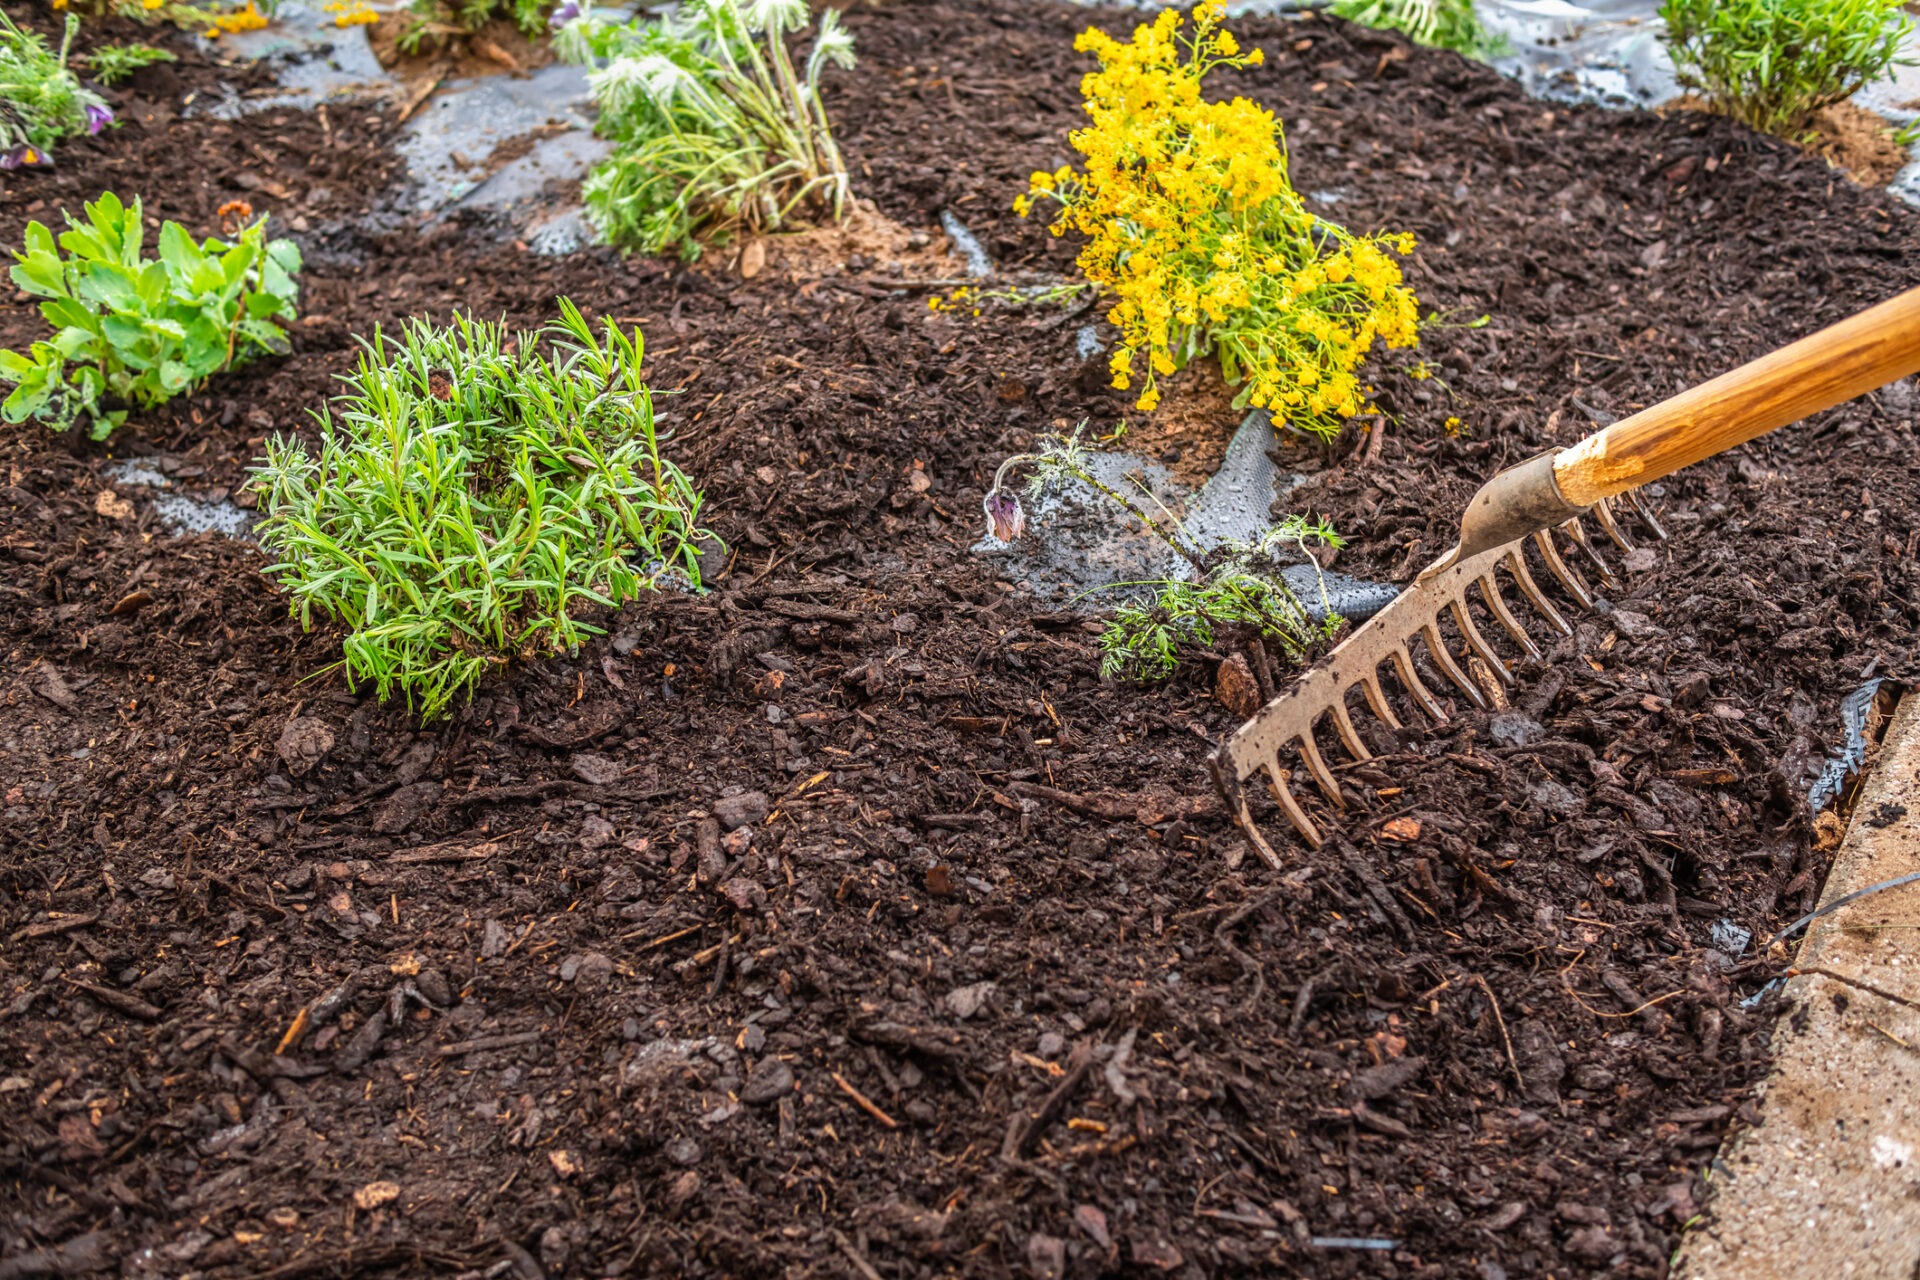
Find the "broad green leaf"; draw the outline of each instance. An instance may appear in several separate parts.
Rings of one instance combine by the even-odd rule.
[[[97,332],[99,327],[99,314],[79,302],[68,298],[59,298],[41,304],[42,315],[51,324],[58,328],[65,327],[82,328]]]
[[[92,330],[78,327],[67,327],[59,331],[51,344],[65,359],[72,360],[97,355],[98,337]]]
[[[206,262],[206,256],[185,229],[176,223],[169,221],[162,227],[158,245],[161,261],[176,281],[185,282],[191,281]]]
[[[0,380],[16,383],[23,381],[38,366],[31,360],[11,350],[0,350]]]
[[[117,265],[101,263],[95,265],[81,280],[78,294],[82,298],[110,308],[116,311],[138,313],[141,309],[140,299],[132,279],[125,270]]]
[[[0,414],[9,423],[17,424],[25,421],[45,406],[50,398],[50,390],[43,379],[32,381],[23,381],[0,405]]]
[[[24,257],[9,270],[10,278],[24,291],[40,297],[65,297],[68,293],[64,269],[57,254],[35,252]]]
[[[157,371],[158,385],[170,394],[177,394],[187,389],[192,381],[187,366],[175,360],[162,361]]]
[[[27,226],[24,233],[24,251],[26,255],[41,254],[54,255],[57,247],[53,234],[47,226],[37,221],[31,221]]]

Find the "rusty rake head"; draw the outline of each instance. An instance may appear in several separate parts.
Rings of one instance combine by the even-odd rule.
[[[1548,630],[1570,636],[1573,630],[1528,568],[1528,543],[1551,579],[1582,609],[1593,608],[1592,592],[1555,541],[1558,533],[1571,555],[1610,589],[1619,582],[1580,515],[1557,525],[1495,546],[1440,562],[1303,677],[1290,691],[1268,704],[1226,739],[1209,763],[1232,815],[1254,849],[1271,867],[1279,868],[1280,859],[1253,821],[1244,787],[1256,774],[1265,774],[1276,802],[1309,846],[1320,847],[1322,835],[1289,788],[1293,775],[1282,754],[1294,756],[1332,807],[1344,811],[1350,802],[1316,740],[1316,731],[1326,724],[1356,763],[1371,758],[1346,701],[1357,687],[1371,712],[1393,730],[1404,727],[1381,679],[1384,665],[1408,702],[1436,725],[1448,721],[1445,709],[1418,672],[1415,641],[1427,661],[1469,704],[1482,709],[1505,704],[1502,690],[1513,682],[1506,660],[1475,621],[1476,610],[1524,657],[1538,659],[1542,653],[1501,591],[1500,576],[1507,577]],[[1634,550],[1613,506],[1604,500],[1587,511],[1602,536],[1625,554]],[[1636,494],[1629,492],[1612,501],[1633,511],[1656,539],[1667,535]]]

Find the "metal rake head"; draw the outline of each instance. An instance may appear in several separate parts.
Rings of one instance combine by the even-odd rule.
[[[1471,590],[1477,588],[1479,606],[1524,657],[1538,659],[1541,652],[1503,595],[1497,575],[1507,576],[1546,626],[1563,637],[1573,630],[1535,579],[1526,559],[1527,536],[1466,557],[1423,577],[1348,638],[1324,661],[1230,735],[1209,761],[1220,790],[1242,832],[1263,860],[1277,870],[1280,859],[1253,821],[1244,784],[1264,772],[1276,802],[1309,846],[1319,848],[1323,836],[1289,789],[1293,773],[1281,755],[1291,751],[1336,810],[1350,805],[1316,741],[1316,730],[1325,720],[1356,763],[1372,758],[1353,721],[1345,699],[1357,686],[1373,714],[1395,731],[1404,727],[1380,679],[1384,663],[1407,700],[1437,726],[1448,721],[1446,711],[1418,674],[1414,642],[1418,640],[1428,663],[1472,705],[1483,710],[1501,701],[1512,680],[1507,661],[1476,624]],[[1554,582],[1584,610],[1594,607],[1590,590],[1556,545],[1555,532],[1607,588],[1619,582],[1580,516],[1552,528],[1530,535],[1536,553]],[[1602,501],[1587,511],[1605,538],[1625,554],[1635,550],[1608,501]],[[1630,491],[1613,500],[1632,510],[1655,538],[1665,539],[1665,532],[1637,494]]]

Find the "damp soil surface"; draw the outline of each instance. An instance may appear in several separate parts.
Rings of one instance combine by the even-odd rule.
[[[541,259],[472,227],[351,221],[391,202],[391,103],[213,121],[182,117],[182,98],[242,78],[191,53],[121,92],[123,130],[63,148],[57,172],[7,176],[0,239],[106,186],[207,233],[236,196],[302,229],[309,262],[293,350],[135,422],[112,447],[202,498],[233,493],[266,434],[301,430],[353,357],[349,334],[458,306],[532,325],[562,296],[643,326],[678,460],[704,483],[731,554],[706,593],[628,605],[579,656],[520,667],[433,729],[344,687],[335,632],[298,629],[247,543],[166,534],[147,489],[114,483],[106,451],[11,427],[0,444],[0,783],[0,1275],[301,1276],[1658,1275],[1699,1205],[1714,1148],[1750,1110],[1776,1008],[1742,1004],[1772,973],[1713,930],[1723,918],[1766,938],[1812,901],[1826,868],[1803,797],[1844,695],[1869,674],[1911,675],[1918,580],[1913,391],[1888,390],[1666,481],[1654,503],[1671,536],[1616,566],[1621,581],[1518,679],[1498,718],[1462,704],[1439,733],[1374,736],[1379,758],[1347,771],[1348,813],[1304,797],[1331,838],[1318,852],[1281,838],[1282,873],[1244,859],[1202,762],[1234,720],[1213,698],[1215,658],[1144,691],[1100,679],[1096,621],[1040,609],[969,550],[994,464],[1053,428],[1129,417],[1058,311],[930,312],[916,275],[867,258],[800,280],[588,253]],[[1350,535],[1340,569],[1401,582],[1435,553],[1482,477],[1920,280],[1917,215],[1788,148],[1716,119],[1547,107],[1458,58],[1316,20],[1244,23],[1269,65],[1231,83],[1288,122],[1295,180],[1350,226],[1414,230],[1413,285],[1453,326],[1428,332],[1429,382],[1381,371],[1385,435],[1286,451],[1312,478],[1294,499]],[[958,8],[909,1],[849,11],[863,62],[830,96],[859,189],[886,219],[933,237],[951,208],[1006,270],[1060,271],[1072,249],[1005,211],[1026,172],[1065,161],[1087,12],[1000,0]],[[0,338],[19,346],[40,323],[20,295],[0,299]]]

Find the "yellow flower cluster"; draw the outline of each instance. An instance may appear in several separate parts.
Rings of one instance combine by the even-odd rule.
[[[1138,407],[1151,411],[1159,401],[1158,381],[1200,354],[1216,353],[1230,384],[1244,383],[1235,404],[1267,407],[1299,426],[1328,434],[1367,405],[1356,370],[1376,341],[1402,348],[1417,342],[1417,303],[1392,255],[1412,252],[1411,234],[1358,236],[1310,214],[1291,185],[1274,115],[1244,99],[1212,103],[1201,96],[1202,79],[1215,67],[1258,65],[1260,50],[1242,51],[1232,34],[1220,27],[1223,5],[1206,0],[1193,9],[1190,35],[1176,10],[1164,11],[1123,44],[1099,29],[1086,30],[1075,43],[1101,63],[1080,85],[1091,124],[1070,135],[1085,171],[1036,172],[1014,209],[1024,217],[1043,198],[1061,206],[1050,230],[1087,236],[1078,261],[1088,279],[1115,299],[1108,318],[1122,333],[1110,367],[1115,388],[1142,381]]]
[[[222,33],[232,34],[264,28],[268,23],[266,16],[259,11],[255,0],[246,0],[244,7],[211,18],[212,25],[202,34],[209,39],[217,39]]]
[[[324,12],[335,15],[332,22],[336,27],[343,28],[359,25],[369,25],[379,22],[380,15],[363,0],[331,0],[323,6]]]

